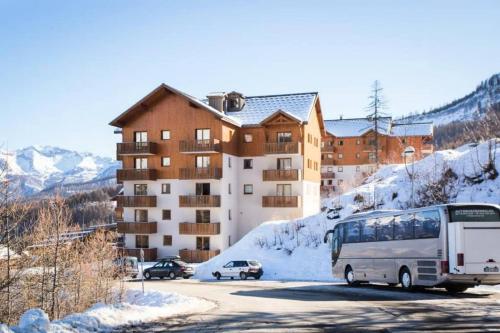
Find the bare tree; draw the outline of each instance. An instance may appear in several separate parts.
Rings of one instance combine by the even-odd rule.
[[[384,97],[382,93],[383,89],[380,84],[379,80],[375,80],[372,86],[371,95],[367,98],[369,98],[369,103],[367,107],[367,111],[368,113],[367,118],[372,124],[374,132],[374,140],[369,144],[374,147],[375,153],[375,163],[378,170],[380,161],[379,160],[379,136],[380,118],[384,116],[382,109],[386,108],[386,102]]]

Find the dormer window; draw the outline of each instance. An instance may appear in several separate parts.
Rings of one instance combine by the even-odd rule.
[[[241,93],[233,91],[233,92],[227,94],[227,111],[239,111],[244,107],[245,101],[244,97]]]

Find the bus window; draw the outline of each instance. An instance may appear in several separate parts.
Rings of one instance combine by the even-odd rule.
[[[422,211],[415,214],[414,226],[415,234],[415,238],[438,238],[440,230],[440,219],[438,211]]]
[[[360,231],[359,222],[355,221],[357,222],[350,222],[344,225],[344,229],[345,227],[347,229],[345,243],[355,243],[360,241]]]
[[[406,214],[404,215],[396,216],[394,222],[394,239],[397,240],[413,239],[414,238],[413,221],[413,214]]]
[[[361,230],[361,242],[372,242],[376,240],[376,219],[368,219],[368,220],[360,222]]]
[[[383,217],[379,219],[378,218],[377,235],[377,241],[386,241],[393,240],[394,236],[394,224],[393,226],[394,217],[390,216],[386,217]]]
[[[493,207],[474,205],[464,206],[451,207],[449,208],[450,214],[450,222],[500,222],[500,213],[497,209]]]

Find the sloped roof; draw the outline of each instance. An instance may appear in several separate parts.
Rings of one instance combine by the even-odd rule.
[[[391,130],[391,136],[402,136],[400,137],[409,136],[433,136],[433,127],[434,127],[432,122],[422,122],[420,123],[393,123]]]
[[[366,118],[353,118],[349,119],[324,120],[326,131],[329,133],[337,137],[355,137],[360,136],[374,129],[374,124]],[[378,123],[378,133],[385,135],[389,135],[391,124],[391,117],[380,117]]]

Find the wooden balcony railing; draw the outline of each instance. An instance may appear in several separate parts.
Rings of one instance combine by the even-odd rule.
[[[335,177],[335,173],[333,172],[322,172],[321,174],[321,178],[324,179],[334,179]]]
[[[117,196],[117,207],[156,207],[157,202],[156,204],[157,199],[156,196],[149,196],[146,195],[142,196]]]
[[[155,169],[118,169],[117,172],[117,181],[120,182],[131,180],[157,180],[157,170]]]
[[[154,142],[125,142],[123,143],[117,143],[117,155],[153,155],[157,153],[157,144]]]
[[[180,195],[179,198],[179,207],[220,207],[221,203],[221,199],[220,195]]]
[[[179,179],[218,179],[222,178],[222,168],[180,168],[179,171]]]
[[[267,154],[295,154],[299,153],[300,142],[268,142],[264,144],[264,153]]]
[[[322,160],[321,159],[321,164],[324,165],[335,165],[335,161],[332,157],[332,159],[326,158]]]
[[[326,153],[331,153],[336,151],[335,146],[332,146],[326,145],[322,147],[321,148],[321,152]]]
[[[179,142],[179,151],[183,153],[208,153],[213,152],[213,153],[221,151],[221,147],[220,140],[216,139],[210,139],[206,140],[183,140]]]
[[[117,233],[136,234],[152,234],[157,233],[157,222],[117,222]]]
[[[280,169],[274,169],[270,170],[263,170],[263,180],[266,181],[298,181],[299,179],[299,170],[297,169],[282,170]]]
[[[220,254],[220,250],[195,250],[181,249],[183,250],[179,250],[179,255],[183,261],[190,263],[198,263],[206,261]]]
[[[262,199],[262,206],[265,207],[299,207],[300,201],[300,196],[263,196]]]
[[[116,222],[120,222],[123,221],[123,207],[116,207],[114,211],[114,219]]]
[[[184,235],[216,235],[220,234],[220,223],[197,223],[183,222],[179,224],[179,234]]]
[[[324,185],[320,186],[320,191],[327,192],[331,192],[335,191],[335,186],[333,185]]]
[[[156,261],[157,259],[157,248],[145,248],[141,250],[145,251],[144,252],[144,260],[147,261]],[[140,251],[141,249],[135,248],[122,248],[118,250],[125,256],[132,256],[138,258],[140,261]]]

